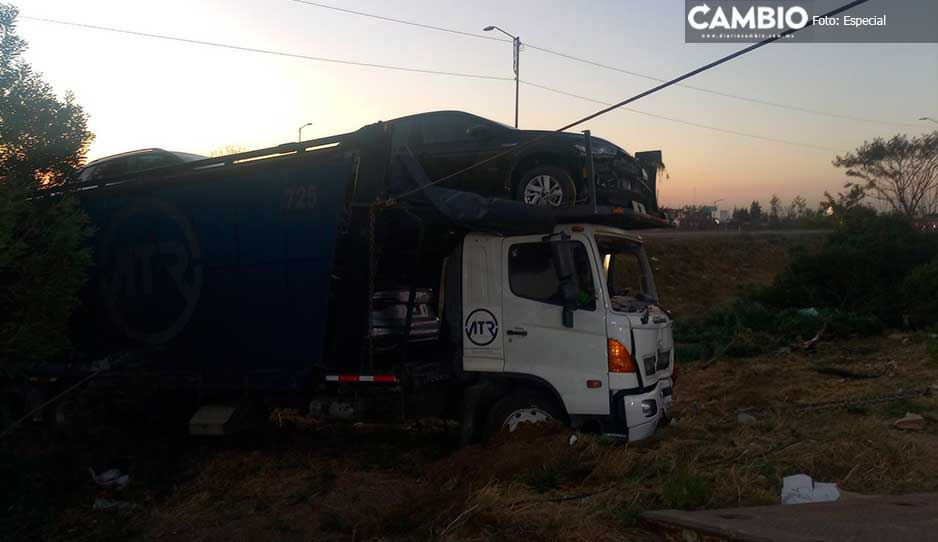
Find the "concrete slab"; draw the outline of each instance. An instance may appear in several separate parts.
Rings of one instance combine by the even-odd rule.
[[[900,496],[855,497],[837,502],[753,507],[688,512],[675,510],[654,511],[643,514],[642,518],[649,527],[665,535],[667,539],[688,542],[837,542],[841,541],[862,542],[907,542],[938,541],[938,494],[912,494]]]

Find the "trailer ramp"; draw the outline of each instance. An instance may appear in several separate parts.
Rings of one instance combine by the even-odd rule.
[[[874,541],[903,542],[938,541],[938,493],[895,496],[859,496],[836,502],[752,507],[698,511],[669,510],[648,512],[641,517],[645,525],[670,541],[693,542],[870,542]]]

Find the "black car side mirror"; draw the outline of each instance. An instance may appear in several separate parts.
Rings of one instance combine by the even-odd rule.
[[[467,135],[473,138],[483,140],[492,138],[494,134],[490,127],[485,125],[477,125],[471,127],[467,129]]]

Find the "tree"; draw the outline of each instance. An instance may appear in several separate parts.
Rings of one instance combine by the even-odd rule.
[[[16,7],[0,4],[0,369],[10,369],[22,364],[61,355],[68,346],[67,331],[69,319],[77,301],[91,257],[85,242],[90,233],[88,222],[75,197],[66,194],[52,195],[43,189],[63,183],[84,160],[86,150],[93,137],[87,128],[87,116],[69,93],[59,100],[51,87],[20,58],[27,45],[15,32]]]
[[[757,201],[752,201],[749,211],[750,218],[753,223],[761,223],[763,214],[761,204]]]
[[[735,206],[732,215],[733,220],[739,222],[749,222],[750,218],[750,213],[749,209],[741,208],[736,208]]]
[[[777,194],[773,194],[770,202],[770,206],[769,219],[772,224],[776,224],[780,221],[780,217],[782,209],[782,204],[780,199]]]
[[[788,206],[787,216],[788,220],[795,220],[803,217],[806,215],[807,205],[806,199],[799,195],[797,195]]]
[[[240,145],[225,145],[225,146],[214,150],[209,153],[208,157],[217,157],[226,156],[234,154],[238,154],[247,151],[247,149]]]
[[[830,210],[831,213],[838,216],[842,216],[852,209],[860,205],[867,194],[863,186],[849,182],[844,184],[845,192],[838,192],[836,197],[831,194],[827,191],[824,192],[825,200],[820,203],[821,211],[825,211]]]
[[[846,169],[846,175],[866,180],[864,188],[875,197],[889,204],[897,213],[910,217],[935,210],[930,208],[938,202],[938,131],[918,137],[909,138],[901,133],[887,141],[881,138],[865,143],[853,152],[835,158],[832,165]]]

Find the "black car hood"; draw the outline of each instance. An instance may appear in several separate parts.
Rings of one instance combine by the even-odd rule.
[[[531,140],[543,137],[541,141],[564,142],[568,142],[572,145],[578,144],[585,145],[585,137],[582,133],[559,132],[544,130],[517,130],[518,141],[523,143]],[[627,158],[635,160],[633,156],[617,145],[603,138],[592,136],[591,139],[594,144],[600,143],[613,146],[620,150]]]

